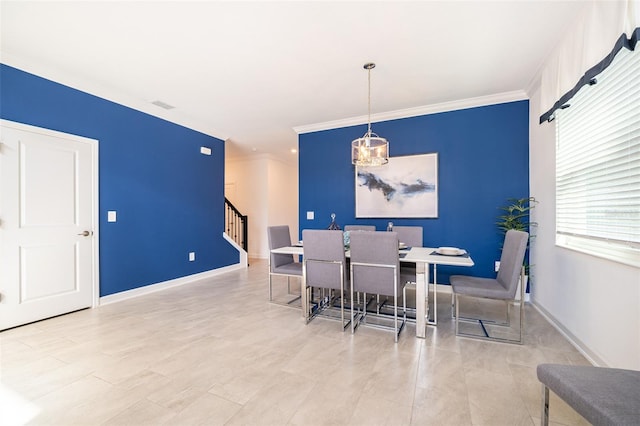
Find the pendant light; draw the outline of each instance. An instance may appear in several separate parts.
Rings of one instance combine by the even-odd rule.
[[[371,131],[371,69],[375,68],[375,63],[368,63],[364,65],[364,69],[368,70],[368,129],[363,137],[353,140],[351,146],[352,164],[362,167],[386,165],[389,160],[389,145],[387,140],[379,136]]]

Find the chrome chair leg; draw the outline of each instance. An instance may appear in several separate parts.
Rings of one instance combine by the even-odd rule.
[[[452,291],[451,296],[451,317],[454,318],[456,317],[455,308],[455,295]]]
[[[459,298],[458,294],[455,294],[455,334],[458,335],[459,335]]]
[[[351,286],[350,289],[350,293],[351,307],[350,311],[351,317],[351,331],[353,335],[355,332],[355,324],[354,311],[355,307],[354,298],[354,293],[353,286]],[[350,269],[350,282],[353,282],[353,271],[354,270]]]
[[[542,384],[542,391],[541,424],[543,426],[549,426],[549,390],[546,385]]]
[[[407,320],[407,316],[406,297],[406,293],[403,287],[403,320],[406,325]]]
[[[394,342],[397,343],[398,341],[398,319],[397,298],[398,300],[397,291],[397,285],[394,284],[394,327],[395,335]]]

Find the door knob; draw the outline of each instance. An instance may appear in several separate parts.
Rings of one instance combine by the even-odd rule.
[[[81,233],[80,233],[76,235],[86,236],[84,237],[92,235],[94,233],[91,231],[86,230]]]

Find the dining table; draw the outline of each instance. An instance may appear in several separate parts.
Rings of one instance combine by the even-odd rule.
[[[455,249],[458,251],[442,250],[438,247],[408,247],[399,249],[400,262],[407,263],[412,263],[416,265],[416,338],[426,338],[426,325],[437,325],[437,265],[472,267],[474,263],[469,253],[462,249]],[[302,243],[296,245],[281,247],[270,251],[275,254],[288,254],[302,256],[304,253]],[[430,308],[429,297],[429,285],[433,285],[433,309]],[[434,266],[433,282],[430,282],[430,265]],[[302,282],[301,294],[305,294],[306,283]],[[345,253],[346,258],[351,257],[348,248]],[[307,301],[303,296],[302,307]],[[306,310],[302,309],[304,317]]]

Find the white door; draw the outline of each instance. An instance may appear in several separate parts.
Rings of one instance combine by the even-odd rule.
[[[0,330],[92,306],[94,301],[96,287],[95,206],[97,171],[97,141],[89,139],[2,120],[0,126]]]

